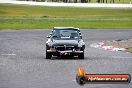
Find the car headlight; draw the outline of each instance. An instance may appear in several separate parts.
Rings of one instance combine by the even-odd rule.
[[[49,40],[45,43],[50,47],[52,47],[53,43],[51,39],[47,39]]]
[[[52,42],[49,42],[48,45],[50,47],[52,47]]]
[[[52,47],[53,43],[52,41],[48,41],[47,44],[49,47]]]
[[[78,43],[78,47],[82,47],[83,44],[80,42]]]

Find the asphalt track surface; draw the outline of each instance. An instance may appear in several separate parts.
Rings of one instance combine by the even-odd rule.
[[[45,57],[45,43],[47,39],[46,36],[51,32],[48,30],[19,30],[21,31],[16,30],[10,31],[12,30],[0,31],[0,88],[132,88],[132,83],[128,84],[87,84],[83,86],[78,85],[75,80],[76,75],[78,66],[82,66],[89,74],[100,74],[98,73],[105,74],[109,73],[118,74],[118,73],[127,74],[125,73],[132,75],[132,54],[122,51],[108,51],[100,49],[90,47],[89,45],[93,43],[107,40],[126,39],[132,38],[132,30],[130,29],[121,30],[117,29],[113,29],[109,30],[81,30],[83,35],[83,38],[86,44],[85,54],[85,58],[84,60],[80,60],[76,58],[58,58],[54,57],[53,60],[46,60]]]

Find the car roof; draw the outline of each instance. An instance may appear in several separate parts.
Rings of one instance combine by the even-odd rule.
[[[55,27],[52,29],[58,29],[56,30],[63,29],[75,29],[79,30],[79,28],[71,27]]]

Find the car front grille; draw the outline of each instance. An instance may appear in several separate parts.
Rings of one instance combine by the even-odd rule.
[[[75,47],[73,46],[68,46],[62,45],[64,46],[55,46],[55,49],[60,51],[71,50],[75,49]]]

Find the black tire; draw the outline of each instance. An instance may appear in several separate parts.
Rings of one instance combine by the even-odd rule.
[[[46,51],[46,59],[51,59],[52,58],[52,54],[51,53],[47,53]]]
[[[82,85],[86,84],[86,78],[83,76],[78,76],[80,77],[76,77],[76,81],[79,85],[84,86]]]
[[[84,59],[84,52],[80,54],[78,56],[79,59]]]
[[[49,48],[46,44],[46,59],[51,59],[52,58],[52,54],[47,52],[47,51]]]

